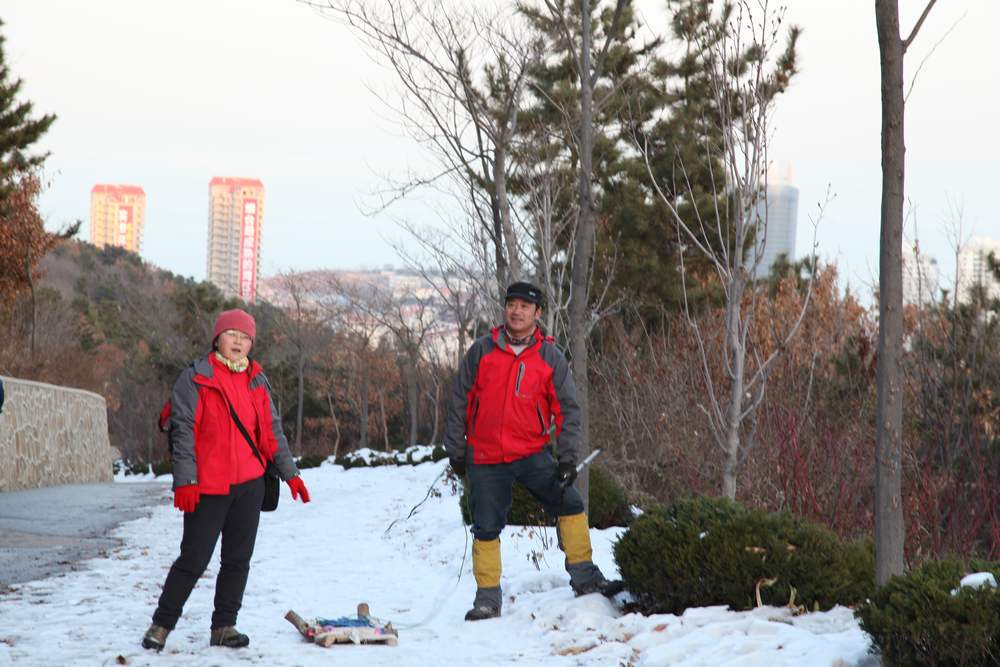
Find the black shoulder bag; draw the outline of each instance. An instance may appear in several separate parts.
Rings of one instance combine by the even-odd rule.
[[[262,502],[261,511],[274,511],[278,504],[280,494],[279,481],[276,466],[271,462],[265,464],[257,448],[249,434],[243,426],[231,404],[229,406],[231,416],[242,435],[251,448],[255,456],[264,469],[264,494]]]

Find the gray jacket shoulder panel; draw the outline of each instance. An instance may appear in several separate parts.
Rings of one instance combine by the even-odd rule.
[[[193,365],[183,370],[175,383],[171,394],[170,439],[172,452],[173,488],[198,483],[194,436],[194,422],[199,396],[197,387],[194,381],[197,366]]]
[[[445,428],[444,445],[449,458],[461,461],[466,460],[466,411],[468,404],[468,395],[475,382],[480,360],[497,346],[489,334],[475,340],[465,354],[453,381]]]
[[[544,362],[553,370],[552,377],[553,390],[559,403],[559,412],[562,418],[562,423],[557,436],[557,457],[560,462],[578,463],[580,445],[582,438],[582,419],[581,410],[577,397],[577,391],[571,368],[562,350],[552,342],[543,341],[539,353]]]

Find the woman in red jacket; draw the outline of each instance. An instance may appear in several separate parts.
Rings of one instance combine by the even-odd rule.
[[[220,570],[216,581],[215,602],[209,645],[238,648],[249,645],[249,638],[234,628],[247,581],[264,491],[264,466],[236,424],[236,417],[253,440],[264,462],[273,461],[281,478],[289,485],[293,497],[309,503],[310,497],[291,456],[271,394],[270,386],[259,364],[247,357],[255,339],[255,321],[250,314],[238,309],[221,312],[213,330],[213,350],[182,372],[173,389],[169,419],[173,469],[174,505],[185,514],[180,554],[168,573],[151,625],[141,643],[147,649],[161,650],[178,620],[189,595],[208,564],[220,535],[222,539]]]

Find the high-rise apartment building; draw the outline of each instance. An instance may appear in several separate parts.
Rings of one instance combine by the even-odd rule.
[[[986,238],[973,238],[961,248],[957,259],[956,276],[956,298],[959,303],[968,303],[971,299],[971,291],[973,287],[982,287],[988,299],[1000,298],[1000,284],[993,275],[988,264],[988,257],[992,252],[1000,262],[1000,242]]]
[[[226,296],[236,296],[247,302],[253,302],[255,298],[261,258],[261,236],[264,208],[264,187],[260,179],[223,177],[214,177],[210,182],[210,194],[207,263],[207,275],[209,281],[220,287]]]
[[[142,232],[145,219],[146,195],[141,187],[132,185],[117,185],[99,184],[94,186],[91,191],[90,237],[92,244],[98,247],[109,245],[121,247],[136,253],[141,252]]]
[[[747,253],[746,264],[751,267],[759,256],[760,260],[756,273],[757,278],[765,278],[770,275],[772,267],[780,256],[784,255],[789,262],[795,262],[795,250],[797,225],[798,189],[791,184],[792,175],[791,166],[786,164],[771,170],[766,190],[766,200],[759,203],[751,221],[755,221],[758,226],[756,247],[752,247]]]
[[[907,305],[925,306],[936,302],[939,290],[939,276],[938,265],[935,259],[920,251],[918,246],[903,243],[902,252],[902,281],[903,303]]]

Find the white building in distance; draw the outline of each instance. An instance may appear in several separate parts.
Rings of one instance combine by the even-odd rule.
[[[956,271],[956,298],[959,303],[967,303],[971,301],[971,289],[980,286],[984,288],[988,299],[995,299],[1000,298],[1000,285],[989,268],[988,257],[992,252],[1000,262],[1000,242],[987,238],[980,237],[972,239],[961,248],[958,257]]]
[[[904,243],[902,249],[902,281],[903,301],[905,305],[925,306],[936,302],[939,290],[939,271],[937,261],[933,258],[919,251],[918,246]]]
[[[759,279],[768,277],[774,264],[782,254],[790,263],[795,261],[798,202],[799,191],[792,183],[792,169],[790,164],[785,163],[774,166],[769,172],[766,190],[766,200],[759,204],[754,215],[759,226],[756,245],[747,253],[746,262],[747,266],[752,266],[759,256],[760,261],[755,274]]]

